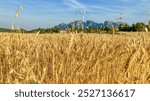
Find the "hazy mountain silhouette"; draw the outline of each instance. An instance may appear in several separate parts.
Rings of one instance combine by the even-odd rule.
[[[113,26],[117,28],[118,28],[121,23],[122,22],[115,23],[117,22],[108,21],[104,21],[104,23],[99,23],[89,20],[88,20],[84,22],[80,20],[77,21],[76,19],[74,22],[69,22],[71,23],[65,24],[67,23],[62,23],[56,26],[59,28],[63,30],[67,29],[69,26],[69,24],[75,25],[74,26],[75,28],[80,27],[84,24],[84,28],[87,28],[91,26],[93,28],[107,27],[114,25]]]

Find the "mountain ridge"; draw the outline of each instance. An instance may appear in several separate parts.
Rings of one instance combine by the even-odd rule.
[[[81,27],[83,24],[85,29],[91,26],[93,28],[107,27],[112,26],[112,25],[116,28],[120,27],[118,26],[123,22],[117,22],[109,21],[105,21],[102,23],[95,22],[91,20],[84,21],[84,22],[80,20],[75,20],[75,21],[68,23],[62,23],[56,26],[57,27],[62,30],[67,30],[65,29],[69,28],[69,24],[71,24],[76,28]]]

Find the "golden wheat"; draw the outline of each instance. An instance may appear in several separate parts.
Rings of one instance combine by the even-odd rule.
[[[0,33],[0,83],[5,84],[14,84],[18,83],[25,84],[27,83],[54,84],[102,84],[106,83],[111,84],[113,83],[118,84],[123,84],[127,83],[131,84],[135,83],[146,84],[150,84],[150,47],[149,49],[150,42],[149,37],[134,36],[114,35],[115,36],[107,35],[92,35],[88,34],[74,35],[40,35],[38,31],[35,35],[30,34],[4,33]]]

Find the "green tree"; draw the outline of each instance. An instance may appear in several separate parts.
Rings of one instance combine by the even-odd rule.
[[[77,28],[77,33],[79,33],[83,31],[83,29],[81,28]]]
[[[92,26],[89,26],[87,30],[88,33],[92,33],[93,31],[93,30]]]
[[[119,27],[119,31],[131,31],[131,27],[126,23],[124,24],[120,24]]]
[[[150,19],[147,26],[147,27],[150,32]]]
[[[52,31],[55,33],[59,33],[60,31],[60,30],[56,25],[53,29],[52,27]]]
[[[133,31],[137,31],[136,24],[133,23],[131,27],[132,32]]]
[[[106,33],[111,34],[113,33],[112,28],[113,27],[108,26],[110,27],[105,27],[105,29]]]
[[[68,26],[73,33],[74,29],[74,23],[73,22],[68,25]]]
[[[145,27],[145,24],[141,22],[137,22],[136,24],[132,24],[132,28],[131,26],[132,31],[143,31]]]
[[[137,32],[138,31],[143,31],[145,27],[145,24],[143,23],[138,23],[140,22],[136,23]]]

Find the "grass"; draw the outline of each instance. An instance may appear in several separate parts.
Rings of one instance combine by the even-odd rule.
[[[150,82],[150,37],[147,35],[136,35],[132,36],[126,35],[98,35],[94,34],[94,35],[89,34],[69,35],[65,34],[61,35],[38,35],[28,34],[4,33],[0,33],[0,83],[5,84],[66,84],[138,84],[149,84]]]

